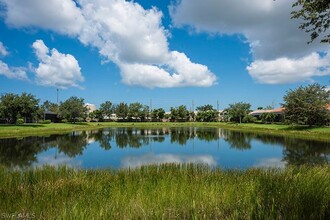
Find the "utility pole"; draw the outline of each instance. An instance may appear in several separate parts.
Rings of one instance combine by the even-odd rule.
[[[57,112],[56,112],[58,115],[59,111],[59,90],[57,87],[56,91],[57,89]]]
[[[152,111],[152,99],[150,99],[150,103],[149,110],[148,118],[151,117]]]
[[[59,89],[57,87],[57,106],[58,104],[58,95]]]
[[[218,118],[217,116],[218,120],[219,121],[220,121],[220,117],[219,106],[219,100],[217,100],[217,114]]]
[[[193,120],[195,123],[195,118],[194,105],[194,100],[192,100],[192,114]]]

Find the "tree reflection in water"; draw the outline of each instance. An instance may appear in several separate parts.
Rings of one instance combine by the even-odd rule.
[[[253,134],[250,134],[241,132],[226,130],[225,129],[222,135],[223,135],[225,141],[229,143],[231,147],[240,150],[246,150],[251,149],[251,144],[250,144],[253,137]]]
[[[98,142],[101,145],[99,146],[105,149],[105,150],[109,150],[112,148],[110,143],[113,139],[114,137],[114,133],[115,133],[113,129],[108,128],[106,129],[102,129],[94,131],[90,131],[88,134],[88,138],[91,140]]]
[[[178,128],[171,128],[170,131],[170,137],[171,143],[177,143],[180,145],[186,145],[186,144],[189,139],[194,139],[196,135],[196,132],[194,128],[190,127],[180,127]]]
[[[329,164],[330,154],[330,143],[328,142],[317,142],[309,140],[305,140],[303,141],[295,139],[289,139],[285,141],[284,145],[283,154],[284,158],[283,158],[288,164],[293,165],[300,165],[307,164],[311,165],[322,164]]]
[[[0,139],[0,164],[9,167],[24,167],[31,166],[32,163],[37,161],[36,155],[40,152],[48,149],[48,147],[42,143],[38,137],[28,137],[20,139]]]
[[[60,154],[62,152],[66,155],[70,157],[75,157],[78,155],[82,155],[82,154],[88,143],[87,135],[85,131],[81,131],[83,132],[71,132],[70,134],[61,136],[57,139],[57,146],[59,150]]]
[[[239,150],[249,150],[253,148],[253,140],[261,142],[267,145],[279,145],[283,147],[283,161],[290,165],[313,164],[329,164],[330,146],[330,142],[323,142],[308,140],[295,139],[287,137],[250,133],[246,133],[215,128],[205,128],[182,127],[178,128],[165,128],[149,129],[127,128],[112,128],[90,131],[72,132],[68,134],[60,135],[52,135],[48,137],[28,137],[20,139],[0,139],[0,164],[9,167],[27,167],[37,162],[37,155],[51,148],[56,148],[56,152],[61,153],[71,158],[84,154],[84,151],[87,147],[88,143],[96,142],[99,146],[105,150],[110,150],[114,147],[123,148],[139,148],[150,145],[153,142],[163,143],[167,137],[170,143],[185,146],[189,140],[197,139],[204,142],[206,146],[210,142],[222,139],[229,144],[231,148]]]

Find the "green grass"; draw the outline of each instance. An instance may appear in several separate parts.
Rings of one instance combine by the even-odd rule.
[[[269,170],[257,169],[251,169],[243,171],[233,170],[213,170],[201,165],[180,165],[168,164],[157,166],[149,166],[131,170],[82,170],[63,167],[58,168],[48,167],[23,171],[0,168],[0,214],[29,215],[34,216],[38,219],[300,219],[330,219],[330,166],[316,167],[289,167],[284,170],[273,169]]]
[[[0,138],[17,137],[21,137],[35,135],[41,136],[42,135],[56,134],[65,133],[72,131],[80,130],[95,129],[108,127],[113,125],[113,123],[77,123],[73,124],[69,123],[52,123],[50,124],[34,124],[12,125],[0,125]]]

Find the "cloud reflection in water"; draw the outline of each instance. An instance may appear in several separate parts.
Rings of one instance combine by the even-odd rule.
[[[129,156],[123,158],[121,162],[121,167],[126,168],[130,167],[131,168],[142,167],[140,166],[147,165],[155,164],[172,163],[188,163],[205,164],[209,166],[213,167],[217,165],[217,163],[213,156],[209,155],[188,155],[166,154],[155,154],[149,153],[149,154]]]
[[[285,168],[286,164],[286,162],[281,159],[283,158],[262,158],[264,159],[260,159],[257,164],[254,165],[254,167],[269,168]]]
[[[41,167],[45,165],[53,166],[56,167],[66,165],[64,166],[73,167],[81,167],[83,161],[72,158],[64,154],[59,154],[55,157],[52,155],[48,155],[42,156],[38,158],[38,162],[33,165],[36,167]]]

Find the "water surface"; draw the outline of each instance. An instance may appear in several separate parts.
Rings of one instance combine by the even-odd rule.
[[[0,139],[0,164],[9,167],[36,167],[44,165],[65,165],[84,168],[117,168],[138,167],[142,165],[162,163],[203,163],[213,167],[241,169],[253,167],[284,167],[288,165],[315,164],[329,164],[330,158],[330,142],[323,142],[251,133],[245,133],[217,128],[206,128],[183,127],[179,128],[165,128],[149,129],[127,128],[111,128],[88,131],[71,132],[67,134],[53,135],[46,137],[28,137],[20,139]]]

